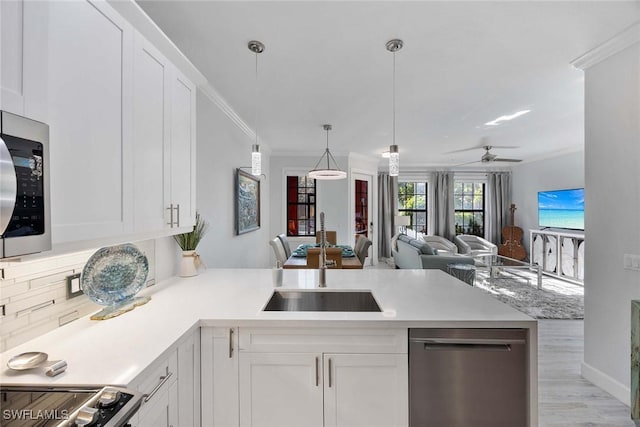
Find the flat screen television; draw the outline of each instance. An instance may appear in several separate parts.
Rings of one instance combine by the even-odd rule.
[[[556,228],[580,230],[584,230],[584,188],[570,189],[538,192],[538,223],[540,228]]]

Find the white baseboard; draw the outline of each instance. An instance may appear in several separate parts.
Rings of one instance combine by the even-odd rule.
[[[630,407],[630,389],[621,383],[588,364],[582,361],[581,368],[581,373],[582,377],[593,383],[593,384],[607,392],[626,405]]]

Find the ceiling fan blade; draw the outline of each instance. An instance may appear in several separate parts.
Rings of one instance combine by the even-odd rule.
[[[479,145],[472,147],[456,150],[443,153],[444,154],[450,154],[471,151],[481,149],[486,150],[487,148],[485,147],[490,147],[490,149],[498,148],[499,149],[509,149],[520,148],[516,146],[489,145],[486,141],[486,139],[483,139],[483,142]]]
[[[520,162],[523,160],[519,159],[515,159],[501,158],[496,158],[492,160],[494,161],[501,162]]]
[[[483,161],[470,161],[472,162],[467,162],[459,164],[453,165],[453,167],[465,166],[466,165],[478,163],[480,163]]]
[[[478,149],[483,148],[482,146],[475,146],[477,147],[473,147],[456,150],[443,153],[444,154],[450,154],[464,152],[470,151]]]

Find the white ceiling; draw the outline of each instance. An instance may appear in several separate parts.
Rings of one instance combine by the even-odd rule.
[[[583,147],[583,72],[570,66],[570,62],[640,19],[640,1],[439,1],[280,1],[139,1],[137,2],[185,54],[252,129],[257,124],[261,142],[275,153],[323,153],[326,136],[321,124],[333,124],[329,142],[333,154],[355,152],[378,157],[392,142],[392,82],[393,56],[384,46],[391,38],[402,38],[405,47],[396,54],[396,142],[400,148],[401,165],[450,166],[480,159],[482,149],[450,153],[454,151],[486,144],[519,147],[493,150],[498,156],[531,160]],[[258,58],[259,89],[255,83],[255,54],[246,49],[248,41],[261,40],[267,47]],[[497,117],[528,109],[532,112],[497,127],[483,125]]]

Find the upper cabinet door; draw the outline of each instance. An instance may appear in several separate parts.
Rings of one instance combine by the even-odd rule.
[[[136,32],[134,50],[134,87],[133,126],[134,130],[133,147],[134,161],[133,176],[134,198],[134,227],[136,232],[159,230],[169,227],[165,213],[171,202],[166,191],[165,177],[170,175],[170,160],[165,151],[170,145],[171,65],[166,58],[141,35]]]
[[[48,22],[49,6],[48,2],[38,2],[19,0],[0,2],[0,51],[1,57],[0,68],[0,109],[43,122],[48,123],[47,86],[48,52]]]
[[[117,235],[132,231],[132,223],[131,148],[132,122],[132,62],[133,32],[129,24],[104,1],[49,2],[49,116],[51,151],[51,186],[53,237],[54,243],[82,240]]]
[[[192,226],[195,222],[196,196],[195,171],[196,129],[196,90],[194,85],[180,73],[176,71],[172,80],[171,138],[170,156],[171,162],[170,187],[171,200],[174,206],[178,206],[174,219],[178,227]]]

